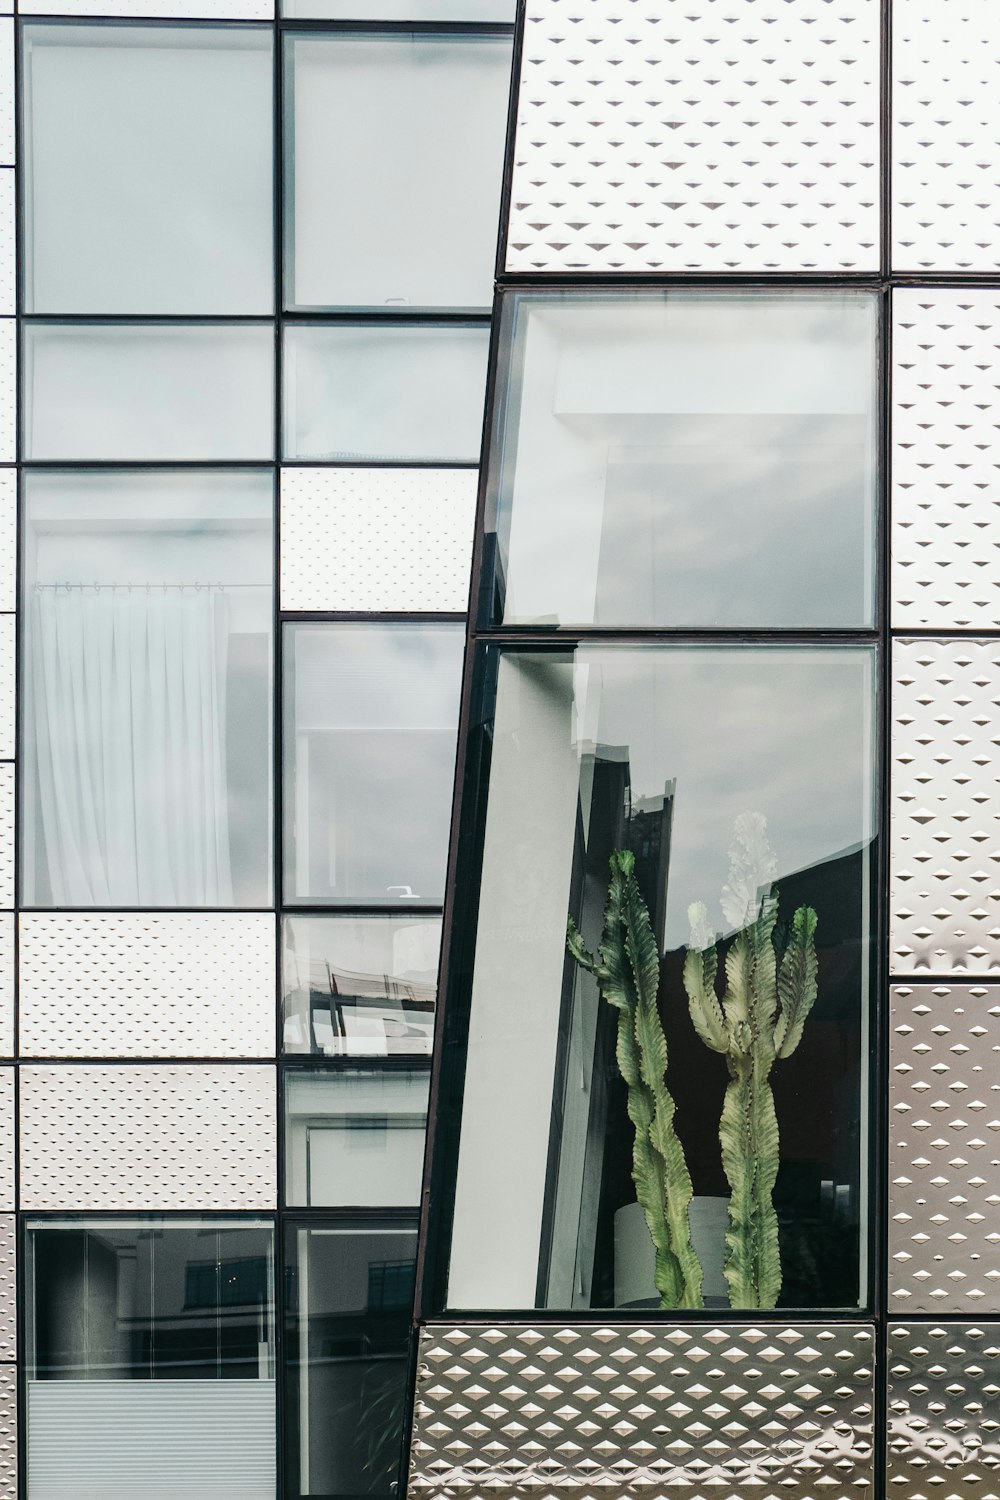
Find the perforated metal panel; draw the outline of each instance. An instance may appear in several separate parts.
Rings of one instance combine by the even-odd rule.
[[[1000,13],[992,0],[893,0],[892,105],[893,265],[899,270],[992,270],[1000,266],[1000,202],[997,197],[996,159],[1000,137]]]
[[[11,1056],[14,1051],[14,1011],[15,969],[14,916],[12,912],[0,912],[0,1056]]]
[[[656,5],[627,0],[528,0],[506,262],[508,271],[803,270],[873,269],[878,266],[879,0],[754,0],[662,0]]]
[[[1000,1309],[1000,986],[923,986],[892,989],[890,1156],[890,1296],[894,1305],[909,1311],[970,1312]]]
[[[8,1066],[0,1068],[0,1213],[13,1212],[15,1207],[14,1177],[15,1133],[14,1129],[15,1107],[15,1089],[14,1068]]]
[[[898,639],[893,646],[892,750],[891,963],[898,975],[920,972],[982,974],[1000,969],[1000,816],[997,706],[1000,702],[1000,643],[972,639],[947,641]]]
[[[28,1209],[138,1210],[145,1209],[264,1209],[275,1206],[276,1101],[274,1067],[205,1064],[201,1066],[21,1066],[20,1153],[21,1207]]]
[[[478,474],[467,470],[326,469],[286,469],[281,473],[281,603],[284,610],[464,612],[467,608]]]
[[[16,604],[16,508],[17,486],[16,471],[3,468],[0,472],[0,612],[14,611]]]
[[[0,909],[12,909],[14,904],[14,856],[15,834],[14,799],[14,769],[12,763],[0,763]]]
[[[14,319],[0,316],[0,463],[13,463],[15,459],[15,436],[16,348]]]
[[[890,1326],[888,1350],[889,1370],[889,1424],[888,1493],[904,1500],[1000,1500],[1000,1325],[993,1323],[950,1323]]]
[[[15,618],[13,614],[0,614],[0,759],[13,758],[15,745]]]
[[[72,17],[103,16],[127,18],[200,19],[223,21],[230,20],[269,20],[275,16],[274,5],[266,0],[26,0],[18,7],[21,15],[44,15],[55,14]]]
[[[14,165],[15,160],[14,27],[13,19],[0,20],[0,166]]]
[[[16,1368],[12,1365],[0,1365],[0,1500],[16,1500],[17,1494],[17,1387]]]
[[[946,631],[996,627],[1000,622],[1000,438],[993,408],[1000,395],[1000,293],[973,289],[905,288],[893,292],[893,466],[892,613],[896,628],[930,627]]]
[[[0,1361],[12,1361],[16,1360],[16,1238],[15,1215],[3,1213],[0,1217]]]
[[[644,1326],[429,1327],[421,1335],[409,1492],[411,1497],[588,1496],[630,1500],[637,1494],[727,1500],[737,1495],[842,1500],[865,1493],[872,1481],[872,1330],[865,1326],[815,1327],[652,1323]]]
[[[15,271],[15,173],[13,168],[0,168],[0,315],[13,316],[16,310]]]
[[[148,913],[30,913],[21,915],[19,956],[21,1053],[32,1056],[123,1057],[266,1057],[275,1054],[276,919],[268,913]]]

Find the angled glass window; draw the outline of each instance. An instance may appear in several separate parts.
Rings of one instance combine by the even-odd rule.
[[[79,907],[198,906],[267,906],[270,898],[272,616],[273,604],[273,479],[269,471],[51,471],[25,475],[21,850],[23,899],[26,905]]]
[[[142,1217],[34,1221],[26,1225],[26,1301],[28,1493],[34,1497],[71,1493],[83,1500],[119,1495],[222,1496],[236,1492],[250,1500],[272,1500],[275,1480],[274,1227],[262,1220]]]
[[[387,906],[440,905],[443,894],[449,832],[464,632],[460,625],[293,624],[284,628],[284,673],[285,901]]]
[[[420,1198],[426,1125],[429,1073],[426,1066],[336,1070],[298,1069],[285,1072],[286,1203],[306,1207],[340,1207],[417,1208]]]
[[[85,460],[270,460],[274,452],[274,336],[271,324],[58,326],[28,322],[23,325],[22,448],[25,459],[48,461]]]
[[[380,323],[376,325],[286,325],[284,344],[284,458],[303,461],[327,460],[479,463],[489,337],[488,329],[475,326],[435,326]]]
[[[873,648],[868,648],[747,646],[581,646],[574,651],[487,653],[497,704],[482,737],[483,766],[469,765],[471,784],[489,768],[473,973],[454,999],[470,1008],[457,1166],[447,1305],[457,1309],[603,1308],[695,1306],[853,1308],[866,1299],[870,945],[874,835]],[[696,1295],[660,1280],[651,1231],[667,1232],[655,1167],[644,1185],[636,1181],[635,1077],[629,1086],[628,1048],[640,1045],[649,1076],[661,1082],[660,1030],[667,1052],[666,1081],[694,1195],[686,1209],[698,1271]],[[634,860],[634,931],[640,901],[648,914],[642,1027],[602,997],[596,980],[567,952],[567,917],[573,918],[591,955],[602,941],[611,856]],[[739,1250],[756,1267],[754,1287],[727,1277],[727,1214],[733,1201]],[[778,1126],[734,1132],[732,1114]],[[628,970],[618,921],[610,941]],[[620,1014],[628,1045],[616,1052]],[[750,1209],[739,1193],[756,1182]]]
[[[25,217],[24,310],[37,313],[266,314],[273,310],[272,42],[270,29],[31,22],[23,32],[23,160]]]
[[[504,155],[512,41],[509,36],[388,32],[368,34],[295,35],[287,41],[285,96],[291,110],[286,137],[286,303],[301,308],[342,307],[487,310],[491,306]]]
[[[322,1497],[392,1496],[398,1493],[409,1379],[408,1354],[417,1247],[415,1215],[358,1217],[326,1224],[287,1224],[286,1229],[285,1383],[287,1498]]]
[[[494,619],[505,624],[756,628],[869,627],[873,624],[876,451],[876,297],[868,292],[677,291],[511,295],[506,301],[504,346],[510,349],[493,440]]]
[[[344,1056],[429,1056],[432,1047],[441,923],[437,917],[343,917],[297,917],[285,919],[282,961],[285,1053]]]

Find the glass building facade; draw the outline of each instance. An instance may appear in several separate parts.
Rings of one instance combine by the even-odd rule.
[[[1000,698],[1000,534],[995,426],[1000,247],[990,155],[1000,132],[1000,25],[984,0],[707,0],[194,0],[27,0],[0,19],[0,1500],[458,1500],[691,1495],[990,1500],[1000,1471],[994,1396],[1000,1382],[1000,1029],[996,711]]]

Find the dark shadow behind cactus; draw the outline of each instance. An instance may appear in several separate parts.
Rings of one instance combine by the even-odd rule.
[[[634,854],[616,850],[611,856],[609,890],[598,960],[588,952],[572,918],[567,919],[567,947],[574,960],[597,979],[601,995],[618,1013],[616,1054],[620,1072],[627,1088],[628,1112],[635,1130],[632,1176],[655,1249],[655,1282],[663,1308],[702,1308],[702,1268],[691,1241],[689,1215],[692,1187],[683,1149],[674,1127],[675,1103],[666,1086],[667,1048],[657,1005],[661,961],[648,911],[634,874]]]

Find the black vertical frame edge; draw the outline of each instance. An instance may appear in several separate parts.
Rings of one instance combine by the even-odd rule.
[[[498,280],[504,275],[506,263],[519,108],[521,71],[525,38],[527,0],[516,0],[516,12],[513,45],[506,134],[499,215],[495,275]]]

